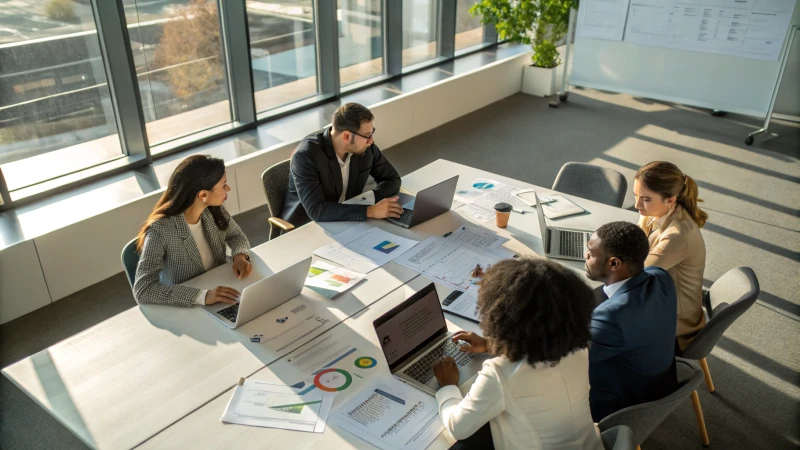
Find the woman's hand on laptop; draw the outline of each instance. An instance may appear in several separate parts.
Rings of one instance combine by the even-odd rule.
[[[239,254],[234,257],[233,262],[233,270],[235,275],[237,279],[241,279],[245,278],[249,275],[252,270],[252,265],[251,263],[244,254]]]
[[[463,341],[468,345],[462,345],[459,350],[466,353],[488,353],[487,342],[484,338],[472,332],[462,331],[457,331],[452,338],[453,342]]]
[[[442,358],[435,363],[434,362],[433,371],[435,376],[440,386],[457,385],[459,380],[459,370],[455,360],[451,357],[447,356]]]
[[[217,288],[209,290],[206,295],[205,302],[206,305],[210,305],[221,302],[233,304],[237,303],[240,297],[240,292],[232,288],[219,286]]]
[[[393,197],[389,198],[386,198],[371,206],[367,206],[367,218],[382,219],[389,217],[396,218],[400,218],[403,212],[403,208],[398,202],[399,197]]]

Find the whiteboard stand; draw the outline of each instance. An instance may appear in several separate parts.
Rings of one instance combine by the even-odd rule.
[[[753,144],[755,136],[767,132],[775,103],[782,79],[792,47],[796,31],[797,31],[797,25],[792,25],[788,33],[785,50],[782,58],[780,67],[766,115],[764,124],[762,128],[751,133],[748,136],[745,140],[745,144],[749,146]]]
[[[554,100],[549,103],[549,106],[558,108],[560,102],[566,102],[569,94],[567,81],[568,75],[570,56],[570,50],[573,45],[573,32],[576,12],[574,8],[571,8],[570,11],[566,41],[565,57],[563,63],[564,65],[563,70],[561,87],[558,96],[558,100]]]

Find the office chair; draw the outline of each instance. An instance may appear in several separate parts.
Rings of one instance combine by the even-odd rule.
[[[586,163],[568,162],[562,166],[552,187],[553,190],[617,207],[622,207],[627,189],[627,181],[622,174],[614,170]]]
[[[605,450],[633,450],[637,449],[637,445],[635,444],[632,430],[627,425],[618,425],[607,430],[601,433],[602,442]]]
[[[748,267],[740,266],[729,271],[717,280],[703,296],[703,303],[707,311],[709,319],[704,328],[700,330],[684,351],[676,350],[676,356],[686,359],[697,360],[704,372],[706,386],[709,392],[715,391],[706,359],[729,326],[753,305],[760,293],[760,288],[758,280],[753,270]]]
[[[676,366],[678,377],[678,388],[671,394],[659,400],[649,402],[628,407],[611,414],[600,421],[597,427],[603,432],[619,425],[626,425],[632,430],[635,444],[639,446],[651,433],[686,397],[690,395],[700,430],[703,444],[708,447],[709,441],[696,388],[703,382],[703,371],[691,361],[680,359],[676,359]]]
[[[130,285],[132,289],[134,284],[136,271],[140,256],[136,250],[138,238],[134,238],[124,246],[121,255],[121,262],[128,279]]]
[[[266,169],[262,174],[262,181],[269,211],[270,217],[268,220],[270,227],[269,240],[278,237],[282,232],[287,232],[293,230],[294,226],[280,218],[284,204],[290,176],[290,160],[285,160]]]

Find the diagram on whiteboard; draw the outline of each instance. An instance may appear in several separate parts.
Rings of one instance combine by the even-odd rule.
[[[578,38],[618,40],[635,44],[721,54],[772,61],[778,60],[795,5],[796,0],[589,0],[581,4],[578,23]],[[627,11],[621,8],[628,2]]]

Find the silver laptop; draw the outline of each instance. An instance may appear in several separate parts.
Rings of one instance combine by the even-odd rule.
[[[404,212],[399,219],[391,218],[387,218],[388,221],[405,228],[410,228],[440,215],[450,210],[453,201],[458,179],[458,175],[421,191],[417,193],[416,197],[405,194],[400,195]]]
[[[539,219],[544,251],[546,256],[556,258],[575,260],[584,260],[588,242],[591,236],[592,232],[584,230],[576,230],[549,226],[547,225],[542,206],[539,199],[538,194],[534,193],[536,201],[537,214]]]
[[[484,357],[477,357],[473,354],[461,352],[457,343],[452,342],[452,333],[448,332],[444,316],[434,284],[432,283],[427,286],[373,322],[379,341],[393,376],[404,382],[431,394],[435,394],[439,386],[432,369],[433,364],[443,356],[450,356],[455,359],[460,371],[459,384],[465,382],[480,371]]]
[[[285,269],[247,287],[242,292],[239,302],[235,304],[219,303],[203,307],[208,313],[228,327],[236,328],[277,307],[300,294],[304,285],[312,259],[309,257]]]

